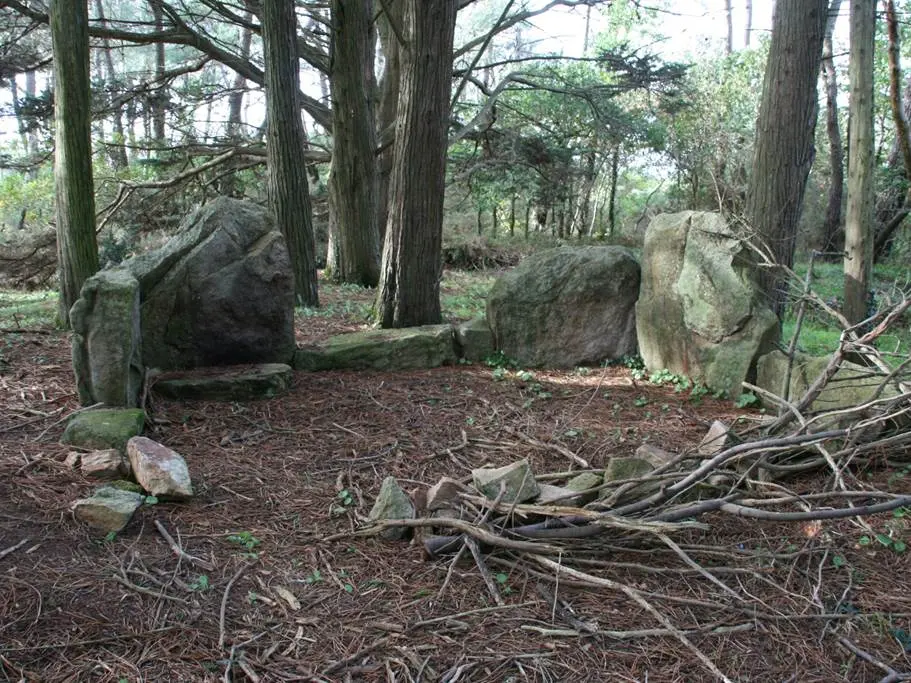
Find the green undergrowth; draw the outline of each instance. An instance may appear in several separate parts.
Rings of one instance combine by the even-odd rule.
[[[824,312],[809,305],[801,326],[797,349],[811,355],[824,355],[832,352],[838,347],[841,330],[833,319]],[[881,307],[899,299],[902,291],[907,292],[911,289],[911,269],[904,265],[895,263],[876,264],[874,269],[872,287],[876,298],[875,303]],[[812,291],[832,307],[840,308],[843,302],[842,296],[844,284],[843,266],[841,262],[825,262],[814,264],[810,285]],[[906,314],[905,318],[899,321],[888,331],[879,337],[875,345],[888,358],[898,362],[911,352],[911,314]],[[785,344],[790,342],[796,327],[797,306],[791,306],[784,321],[782,338]],[[795,266],[795,271],[801,279],[805,278],[808,264],[804,262]],[[794,291],[795,298],[799,292]]]
[[[0,294],[0,329],[8,332],[17,330],[44,329],[57,326],[57,310],[58,296],[56,292],[47,290],[23,291],[1,289]]]

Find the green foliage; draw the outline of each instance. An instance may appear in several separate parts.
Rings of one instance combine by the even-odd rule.
[[[253,551],[257,546],[261,544],[261,540],[256,537],[249,531],[243,531],[238,533],[229,535],[226,539],[230,542],[241,546],[249,551]]]
[[[209,577],[205,574],[200,574],[194,581],[189,584],[190,588],[195,591],[204,592],[210,589],[210,584]]]
[[[56,292],[45,290],[39,290],[26,292],[0,289],[0,328],[11,330],[54,327],[57,323],[57,306],[58,296]]]

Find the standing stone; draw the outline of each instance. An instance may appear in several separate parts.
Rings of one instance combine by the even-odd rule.
[[[690,377],[734,398],[740,395],[742,382],[752,377],[758,357],[772,348],[779,334],[778,320],[774,313],[758,301],[758,293],[752,278],[748,250],[740,236],[720,215],[700,212],[683,212],[656,216],[646,233],[642,259],[642,286],[636,312],[639,351],[649,371],[665,370]]]
[[[183,223],[177,236],[159,249],[127,261],[120,266],[139,280],[141,292],[142,355],[144,366],[166,370],[251,363],[289,363],[294,351],[294,302],[293,279],[288,252],[281,234],[276,230],[266,209],[252,203],[223,197],[203,206]]]
[[[461,358],[470,361],[483,361],[494,354],[495,350],[493,335],[485,317],[479,317],[458,324],[455,329],[456,341],[459,348]]]
[[[146,437],[133,437],[127,444],[127,453],[137,482],[152,496],[170,499],[185,499],[193,496],[192,484],[185,460],[176,452]]]
[[[639,293],[640,267],[633,253],[626,248],[613,246],[563,247],[538,253],[527,258],[495,283],[488,296],[487,318],[497,349],[524,366],[536,367],[569,367],[619,358],[636,353],[635,303]]]
[[[79,298],[70,310],[70,320],[73,328],[72,353],[77,388],[82,405],[101,403],[111,406],[137,407],[143,378],[140,333],[140,293],[138,280],[129,273],[121,270],[105,270],[87,279],[81,290]]]

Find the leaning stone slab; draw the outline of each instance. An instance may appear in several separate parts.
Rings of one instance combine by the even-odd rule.
[[[391,371],[429,368],[455,364],[457,360],[452,328],[449,324],[397,329],[380,329],[337,335],[319,344],[298,349],[295,353],[293,365],[296,370],[319,371],[346,369]]]
[[[140,494],[111,487],[105,486],[96,490],[90,498],[81,499],[74,502],[72,508],[75,518],[95,528],[104,533],[119,532],[128,524],[133,514],[143,504],[144,496]]]
[[[111,406],[137,407],[143,377],[143,364],[140,355],[140,282],[128,272],[121,270],[104,270],[87,279],[80,292],[80,297],[69,312],[73,331],[72,354],[77,388],[82,405],[101,403]]]
[[[506,503],[521,503],[535,498],[540,494],[540,490],[527,459],[523,459],[500,468],[481,468],[472,470],[472,477],[475,488],[489,499],[495,500],[500,496],[501,485],[506,487],[501,502]]]
[[[192,483],[185,460],[176,452],[146,437],[133,437],[127,444],[127,453],[137,482],[151,495],[168,499],[186,499],[193,495]]]
[[[583,492],[600,487],[603,483],[603,475],[596,472],[582,472],[566,482],[565,488],[575,491]],[[580,498],[580,502],[584,504],[593,500],[597,497],[598,491],[594,491],[584,495]]]
[[[638,478],[647,475],[656,468],[647,460],[641,458],[631,457],[615,457],[610,459],[604,475],[604,482],[611,482]]]
[[[292,382],[293,372],[291,367],[284,364],[273,363],[242,366],[208,368],[178,373],[167,373],[156,378],[152,389],[157,393],[168,398],[188,400],[233,401],[243,401],[275,397],[287,393]]]
[[[117,480],[130,475],[130,467],[119,449],[104,449],[82,454],[80,460],[80,470],[82,475],[87,478],[93,479]]]
[[[412,519],[415,515],[414,506],[409,496],[403,491],[394,477],[389,476],[384,479],[376,500],[369,514],[369,519],[373,521],[392,519]],[[384,530],[380,535],[387,540],[400,540],[406,537],[409,531],[408,527],[391,527]]]
[[[495,346],[492,332],[485,317],[480,317],[458,324],[455,328],[455,335],[461,358],[470,361],[483,361],[495,353]]]
[[[697,448],[697,453],[706,458],[710,458],[727,448],[732,444],[733,440],[729,427],[724,423],[719,420],[714,420]]]
[[[71,418],[61,438],[62,443],[88,449],[104,449],[115,448],[123,451],[129,439],[141,433],[144,426],[145,414],[141,409],[131,408],[129,409],[97,409],[78,413]]]

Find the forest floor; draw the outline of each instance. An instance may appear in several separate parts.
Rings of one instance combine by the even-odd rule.
[[[502,549],[487,558],[504,601],[495,605],[470,555],[453,567],[449,559],[428,560],[419,543],[353,536],[323,540],[358,528],[385,476],[394,475],[409,490],[432,485],[440,476],[466,477],[472,468],[528,458],[537,474],[578,468],[564,453],[569,450],[597,468],[647,442],[676,453],[696,446],[713,419],[750,421],[758,416],[707,396],[697,397],[634,379],[625,367],[508,373],[499,380],[483,363],[397,373],[357,372],[298,373],[289,395],[245,404],[150,400],[147,434],[185,456],[197,491],[191,502],[145,504],[117,537],[101,538],[73,519],[69,506],[94,486],[63,464],[68,449],[58,443],[67,417],[78,408],[66,334],[38,324],[29,331],[0,333],[0,681],[514,681],[714,681],[693,650],[699,650],[733,681],[901,681],[887,670],[911,672],[911,558],[872,540],[878,530],[909,534],[899,514],[807,524],[758,522],[714,513],[701,519],[709,526],[675,534],[676,544],[716,577],[685,563],[674,550],[603,537],[587,541],[585,557],[614,581],[634,587],[695,646],[689,650],[649,611],[617,590],[587,588],[515,565]],[[322,308],[299,315],[299,342],[359,328],[371,294],[350,288],[324,288]],[[851,474],[884,490],[909,490],[911,469],[882,466]],[[467,276],[450,281],[450,311],[466,298],[483,297],[483,281]],[[155,526],[159,521],[200,564],[177,558]],[[788,483],[802,492],[831,486],[826,474]],[[737,590],[721,592],[718,581]]]

